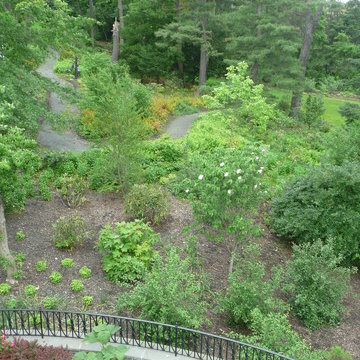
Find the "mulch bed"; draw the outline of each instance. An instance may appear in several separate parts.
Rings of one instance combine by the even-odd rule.
[[[7,215],[7,226],[10,249],[16,253],[21,251],[27,256],[23,266],[24,275],[17,285],[12,288],[11,295],[23,295],[23,287],[28,284],[39,286],[39,298],[54,294],[67,298],[67,309],[82,310],[81,297],[85,295],[94,296],[94,306],[88,311],[112,314],[116,313],[116,302],[117,295],[130,289],[112,283],[104,278],[101,263],[101,255],[97,251],[95,245],[99,230],[107,223],[114,223],[128,219],[124,212],[123,203],[118,194],[103,194],[88,192],[87,197],[88,201],[77,209],[66,208],[55,193],[51,201],[28,199],[23,212]],[[360,359],[360,297],[349,297],[345,301],[346,311],[343,321],[340,325],[311,332],[304,327],[297,319],[291,318],[292,326],[315,348],[329,348],[335,345],[341,346],[352,353],[354,359]],[[214,293],[224,288],[227,282],[229,254],[224,244],[207,241],[204,235],[200,235],[198,246],[204,269],[211,281],[211,289]],[[88,229],[92,231],[92,236],[72,251],[58,250],[51,239],[52,233],[52,225],[61,216],[77,214],[84,217]],[[162,243],[185,247],[186,239],[182,234],[183,227],[193,221],[190,204],[172,197],[169,217],[167,221],[154,229],[160,234]],[[258,223],[264,230],[264,234],[259,241],[262,246],[261,260],[266,264],[267,269],[276,264],[283,264],[291,256],[291,249],[288,244],[274,237],[259,218]],[[245,329],[232,329],[226,324],[225,317],[210,309],[207,315],[212,325],[205,325],[203,330],[218,334],[232,330],[245,332]],[[72,293],[70,286],[71,279],[80,279],[78,272],[84,264],[92,269],[92,276],[88,279],[83,279],[84,289],[81,293]],[[53,286],[48,277],[52,271],[59,271],[63,276],[63,282]],[[360,294],[360,273],[352,276],[352,284],[355,294]],[[61,268],[61,259],[71,257],[75,263],[75,267],[66,269]],[[48,269],[41,273],[36,272],[36,264],[38,260],[47,260]],[[25,241],[15,241],[16,232],[22,230],[25,235]],[[0,283],[5,281],[4,273],[0,273]]]

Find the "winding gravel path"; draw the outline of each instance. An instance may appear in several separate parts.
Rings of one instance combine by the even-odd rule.
[[[43,123],[40,128],[37,139],[38,143],[45,147],[53,150],[64,151],[81,152],[89,148],[90,144],[85,140],[81,138],[74,132],[69,130],[62,133],[59,133],[53,129],[50,125]],[[54,73],[53,69],[58,59],[58,53],[52,51],[41,66],[36,70],[40,75],[49,79],[54,83],[58,83],[62,86],[69,86],[70,83],[60,78]],[[74,105],[68,104],[61,99],[59,95],[54,92],[50,92],[48,102],[49,100],[49,107],[53,113],[59,114],[66,110],[74,113],[79,113],[79,109]]]
[[[165,132],[170,135],[175,139],[180,138],[186,135],[191,125],[198,117],[201,113],[197,113],[189,115],[184,115],[177,117],[170,121],[166,128]]]

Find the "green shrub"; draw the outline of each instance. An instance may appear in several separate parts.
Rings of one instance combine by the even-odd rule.
[[[16,234],[16,240],[19,241],[23,241],[25,238],[25,233],[24,235],[23,231],[18,231]]]
[[[45,271],[47,268],[47,262],[45,261],[39,260],[36,265],[36,271],[39,272]]]
[[[77,292],[79,292],[83,290],[84,288],[84,286],[81,280],[79,280],[73,279],[71,282],[71,287],[72,291]]]
[[[100,232],[98,247],[100,252],[104,254],[102,262],[106,277],[112,281],[133,281],[137,279],[141,279],[150,266],[154,255],[153,245],[159,238],[148,225],[139,220],[133,222],[125,222],[117,223],[114,228],[109,224],[104,227]]]
[[[33,296],[37,293],[37,289],[36,286],[35,286],[31,284],[24,286],[24,291],[25,295],[29,297]]]
[[[8,295],[10,293],[11,287],[9,284],[5,283],[1,283],[0,286],[0,294],[3,295]]]
[[[329,238],[333,238],[335,253],[342,256],[345,264],[360,264],[360,165],[355,163],[347,163],[342,166],[336,166],[324,165],[310,170],[307,174],[297,177],[289,182],[282,194],[275,197],[272,203],[271,218],[272,229],[279,235],[286,237],[299,243],[312,242],[317,239],[325,240]]]
[[[76,175],[70,175],[66,173],[55,180],[54,184],[60,197],[65,205],[70,208],[74,208],[78,207],[83,204],[86,200],[85,192],[88,188],[88,184],[85,179]]]
[[[168,195],[159,185],[145,184],[140,185],[134,185],[125,198],[125,211],[133,217],[139,219],[143,219],[152,223],[157,224],[166,219],[168,215],[169,208],[168,201]]]
[[[253,309],[259,309],[263,314],[267,314],[275,307],[276,301],[273,294],[276,289],[281,285],[276,281],[265,281],[265,266],[259,261],[260,247],[254,244],[249,244],[243,251],[236,265],[234,270],[229,276],[229,284],[226,289],[225,294],[221,294],[219,300],[220,308],[227,316],[228,321],[234,325],[241,325],[251,322],[251,314]]]
[[[92,272],[90,268],[86,266],[84,266],[80,268],[79,273],[82,278],[86,279],[91,277],[91,274]]]
[[[44,307],[45,308],[51,310],[56,310],[58,309],[59,301],[57,297],[53,296],[48,296],[43,299],[42,303]]]
[[[54,172],[51,168],[45,170],[41,173],[39,177],[38,182],[39,191],[43,199],[48,201],[51,200],[52,195],[51,190],[49,186],[50,182],[53,181],[54,177]]]
[[[326,356],[326,360],[351,360],[353,359],[350,353],[345,351],[345,350],[338,346],[334,346],[333,348],[332,346],[330,351]]]
[[[346,118],[346,122],[347,124],[351,124],[355,122],[360,122],[360,105],[348,102],[343,105],[339,107],[339,113]]]
[[[18,280],[22,278],[23,274],[23,270],[19,270],[15,271],[15,272],[13,276],[15,280]]]
[[[82,304],[85,308],[86,307],[93,305],[93,297],[91,296],[83,296],[82,299]]]
[[[63,268],[67,268],[74,267],[74,262],[72,258],[66,258],[61,261],[61,265]]]
[[[299,113],[299,117],[301,121],[305,123],[309,127],[318,125],[322,120],[322,115],[324,114],[325,110],[323,100],[321,97],[316,96],[312,95],[308,95],[306,98],[305,104],[304,105],[304,109]]]
[[[334,325],[338,324],[341,319],[341,315],[345,310],[342,304],[343,299],[350,289],[350,278],[351,270],[339,266],[341,258],[336,255],[333,249],[331,241],[325,245],[319,240],[311,244],[307,243],[299,246],[295,245],[292,258],[286,265],[284,291],[288,296],[293,309],[294,314],[301,318],[306,326],[312,329],[318,329],[322,324]]]
[[[72,248],[78,244],[82,242],[86,235],[84,224],[84,220],[81,216],[75,215],[71,215],[73,216],[60,217],[53,226],[53,233],[52,240],[54,241],[57,248]]]
[[[125,308],[140,310],[140,317],[151,320],[193,328],[199,328],[204,322],[206,318],[207,303],[203,299],[204,293],[206,289],[206,283],[202,277],[192,272],[188,259],[181,260],[175,249],[171,249],[166,260],[162,260],[161,256],[157,254],[154,258],[154,263],[151,272],[146,272],[143,282],[139,282],[134,290],[125,294],[119,295],[118,306],[119,314]],[[163,281],[166,279],[171,279],[171,281]]]
[[[55,271],[51,273],[49,277],[50,281],[54,284],[57,284],[61,282],[62,280],[62,276],[59,272]]]

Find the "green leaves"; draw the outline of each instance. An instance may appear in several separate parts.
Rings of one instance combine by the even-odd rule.
[[[126,282],[132,282],[143,277],[145,272],[150,266],[155,253],[151,246],[158,240],[158,235],[154,234],[150,226],[139,220],[133,222],[125,222],[117,223],[114,228],[109,224],[104,227],[100,232],[98,245],[99,251],[104,254],[102,261],[106,277],[115,282],[121,281]]]

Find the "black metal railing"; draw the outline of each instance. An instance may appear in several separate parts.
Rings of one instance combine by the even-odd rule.
[[[110,342],[154,349],[203,360],[294,360],[287,357],[262,348],[231,339],[181,327],[137,319],[108,315],[66,311],[60,311],[40,309],[0,309],[0,330],[14,336],[48,336],[78,338],[82,338],[97,325],[102,323],[115,325],[120,328],[111,338]]]

